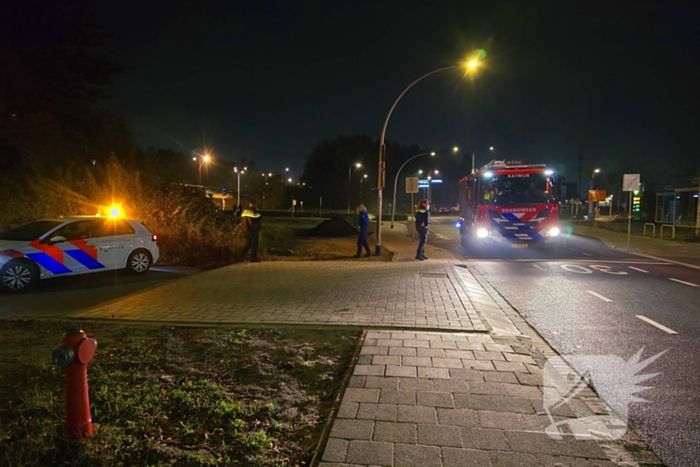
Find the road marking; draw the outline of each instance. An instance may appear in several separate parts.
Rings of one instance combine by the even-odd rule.
[[[575,249],[567,246],[566,248],[570,250],[571,251],[577,251]]]
[[[593,260],[597,263],[622,264],[648,265],[665,266],[672,265],[672,263],[667,263],[652,261],[626,260],[600,260],[596,259],[592,260],[588,259],[572,258],[568,259],[564,258],[558,259],[536,258],[524,258],[522,259],[504,259],[503,261],[532,262],[566,262],[573,263],[578,262],[591,263]]]
[[[655,327],[664,331],[670,334],[674,334],[674,335],[678,334],[677,332],[650,319],[642,315],[636,315],[636,317],[650,324]]]
[[[591,257],[592,255],[585,252],[581,252],[581,254],[586,256]]]
[[[603,265],[589,265],[590,268],[595,270],[609,274],[616,275],[627,275],[629,274],[625,271],[613,271],[609,266]]]
[[[592,274],[591,270],[582,266],[577,265],[563,264],[562,263],[561,268],[569,272],[571,272],[583,274]]]
[[[547,269],[543,267],[538,264],[534,264],[533,266],[538,269],[539,269],[543,271],[547,271]]]
[[[669,280],[679,283],[687,285],[694,287],[700,287],[700,285],[688,282],[673,278],[669,278]]]
[[[604,301],[609,303],[614,302],[610,299],[608,299],[608,298],[596,293],[597,292],[590,291],[588,291],[586,292]]]
[[[648,271],[638,268],[632,266],[628,266],[629,269],[635,270],[639,272],[645,273],[649,273]]]

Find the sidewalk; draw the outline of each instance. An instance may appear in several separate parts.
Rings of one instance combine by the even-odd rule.
[[[631,236],[630,249],[627,248],[627,237],[626,233],[613,232],[602,228],[595,228],[587,226],[576,225],[572,225],[574,235],[575,234],[597,238],[614,248],[632,253],[660,258],[690,265],[700,267],[700,243],[687,243],[660,239],[635,235]]]

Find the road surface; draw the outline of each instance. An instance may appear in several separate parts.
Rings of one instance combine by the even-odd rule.
[[[566,235],[559,252],[535,249],[490,251],[475,258],[460,246],[459,233],[454,226],[455,218],[438,218],[432,220],[430,242],[469,258],[468,267],[489,282],[542,336],[561,355],[612,355],[627,361],[642,348],[641,360],[666,352],[645,368],[638,368],[638,374],[659,374],[637,385],[651,387],[636,394],[649,402],[629,404],[629,423],[664,462],[673,466],[699,466],[700,459],[700,270],[648,259],[611,249],[596,239]],[[609,373],[621,376],[619,381],[597,381],[593,372],[593,383],[614,388],[607,401],[616,410],[624,410],[625,400],[633,375],[623,373],[633,365],[620,366],[610,362],[607,369]],[[581,375],[587,370],[580,365],[572,364]]]

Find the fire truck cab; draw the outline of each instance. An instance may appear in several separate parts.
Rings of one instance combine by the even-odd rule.
[[[555,172],[544,165],[533,165],[517,161],[500,161],[494,160],[472,174],[462,178],[460,182],[460,218],[459,227],[464,248],[479,247],[489,244],[501,244],[510,248],[527,248],[537,245],[558,244],[559,236],[558,215],[559,203],[557,194],[560,190]]]

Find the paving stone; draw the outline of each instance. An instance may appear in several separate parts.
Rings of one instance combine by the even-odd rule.
[[[392,466],[394,451],[394,445],[391,443],[371,441],[351,441],[348,449],[348,453],[346,458],[346,462],[368,465],[379,466]]]
[[[522,385],[536,386],[543,386],[543,375],[535,375],[527,373],[518,373],[514,375]]]
[[[331,438],[360,439],[371,440],[374,422],[369,420],[339,419],[336,419],[333,424],[330,435]]]
[[[536,454],[548,454],[552,455],[559,454],[559,451],[553,440],[545,433],[526,432],[516,431],[505,431],[504,433],[512,450],[516,452],[526,452]]]
[[[363,346],[359,353],[362,355],[388,355],[388,347],[386,346]]]
[[[482,374],[484,381],[491,382],[495,382],[511,384],[520,384],[514,373],[506,372],[500,372],[484,371]]]
[[[403,357],[398,356],[374,355],[372,359],[372,365],[401,365],[401,358]]]
[[[476,381],[469,384],[470,392],[474,394],[489,395],[506,395],[505,389],[501,383],[487,382],[480,382]]]
[[[529,413],[535,413],[529,398],[517,398],[498,396],[454,394],[455,406],[458,408],[469,408],[477,410],[495,411],[502,412]]]
[[[505,361],[505,358],[502,353],[498,352],[484,351],[474,351],[474,355],[476,360],[500,361]]]
[[[390,347],[389,350],[389,355],[396,356],[416,356],[416,348],[398,347]]]
[[[522,418],[524,415],[516,413],[507,412],[485,411],[480,410],[475,412],[479,422],[479,426],[483,428],[490,428],[504,430],[514,430],[519,429],[522,425]]]
[[[542,465],[537,457],[531,454],[510,452],[491,452],[490,455],[491,463],[493,467],[542,467]]]
[[[487,360],[472,360],[464,359],[463,362],[465,369],[472,369],[482,371],[496,371],[494,365],[491,361]]]
[[[581,457],[596,459],[609,459],[599,444],[594,440],[577,440],[571,436],[563,436],[563,440],[553,440],[558,451],[562,456]]]
[[[346,388],[342,401],[347,402],[368,402],[377,403],[379,398],[380,389]]]
[[[436,357],[443,358],[446,356],[446,352],[444,349],[426,348],[418,348],[417,351],[417,357]]]
[[[519,373],[524,373],[528,371],[524,364],[519,362],[506,362],[494,361],[493,363],[497,371],[512,372],[516,373],[521,372]]]
[[[428,391],[434,391],[434,383],[442,380],[433,380],[417,378],[400,378],[399,381],[399,390]]]
[[[413,366],[398,366],[390,365],[386,367],[386,376],[393,376],[403,378],[417,378],[417,367]]]
[[[429,348],[430,346],[430,341],[424,340],[412,340],[406,339],[408,340],[404,340],[403,346],[406,347],[425,348]]]
[[[432,407],[425,407],[413,406],[399,405],[397,413],[397,422],[405,422],[425,424],[437,424],[437,420],[436,409]]]
[[[341,462],[345,461],[346,456],[349,444],[349,441],[341,439],[333,438],[329,438],[327,442],[323,453],[322,460],[329,462]]]
[[[403,340],[399,339],[378,339],[376,345],[379,346],[385,346],[390,347],[392,346],[397,347],[401,347],[403,344]]]
[[[358,365],[369,365],[372,363],[372,359],[373,355],[366,354],[364,355],[359,355],[359,356],[356,363]]]
[[[427,425],[419,424],[417,428],[418,438],[418,444],[425,445],[445,446],[456,447],[462,447],[462,444],[460,428],[456,426],[437,425]]]
[[[544,397],[539,388],[534,386],[524,386],[516,384],[504,384],[503,386],[506,395],[515,397],[538,398]]]
[[[520,430],[525,431],[540,432],[544,433],[547,427],[552,423],[548,415],[542,414],[537,415],[525,414],[521,414],[521,426]],[[555,422],[561,421],[566,418],[555,416],[554,417]]]
[[[359,407],[359,403],[353,402],[342,402],[339,408],[337,416],[339,418],[356,418],[358,409]]]
[[[480,372],[475,370],[469,369],[450,369],[449,372],[451,378],[460,380],[471,381],[482,381],[483,378]]]
[[[476,412],[470,409],[451,409],[437,408],[438,421],[440,425],[446,425],[466,427],[475,427],[479,426],[479,421]]]
[[[608,460],[596,459],[573,458],[575,459],[572,462],[572,467],[615,467],[618,465]],[[664,465],[662,464],[656,464],[659,465]]]
[[[426,392],[420,391],[416,393],[417,397],[417,406],[437,407],[450,408],[454,408],[454,404],[452,394],[448,392]]]
[[[395,450],[394,467],[442,467],[441,452],[440,447],[428,446],[418,446],[406,444],[395,444]]]
[[[486,351],[491,351],[509,353],[513,353],[514,351],[511,346],[506,344],[491,343],[488,343],[484,344]],[[506,358],[507,360],[507,355]]]
[[[553,415],[570,418],[574,418],[576,415],[568,404],[564,404],[556,406],[549,407],[549,412]],[[540,396],[536,398],[530,398],[529,400],[534,408],[535,412],[540,413],[545,413],[543,405],[543,398],[544,397]]]
[[[362,375],[352,375],[349,380],[348,387],[357,388],[363,388],[366,380],[366,376]]]
[[[403,365],[411,366],[424,367],[432,367],[432,361],[430,357],[403,357]]]
[[[418,367],[418,377],[421,378],[446,379],[449,379],[450,377],[449,369],[445,368],[438,368]]]
[[[469,449],[462,449],[447,447],[442,447],[442,453],[443,463],[444,467],[464,467],[469,466],[488,467],[491,465],[489,453],[488,451],[484,451]]]
[[[577,459],[572,457],[566,457],[555,455],[539,454],[535,455],[540,465],[544,466],[561,467],[574,467]]]
[[[462,369],[463,367],[462,361],[460,359],[450,358],[438,358],[434,357],[432,360],[432,366],[438,368],[447,368]]]
[[[472,351],[462,350],[447,349],[443,351],[446,358],[466,359],[470,359],[470,360],[474,359],[474,355]],[[434,349],[437,350],[439,349]]]
[[[465,448],[488,450],[510,451],[510,448],[502,431],[491,429],[485,429],[469,427],[462,427],[461,430],[463,444]]]
[[[536,362],[531,356],[518,354],[505,354],[506,360],[510,362],[515,362],[528,363],[536,366]]]
[[[526,363],[525,365],[529,373],[537,375],[541,375],[543,374],[543,370],[536,365],[528,364]]]
[[[332,462],[320,462],[319,467],[366,467],[358,464],[356,464],[338,463]]]
[[[392,421],[396,421],[397,406],[395,405],[388,404],[360,403],[356,418],[361,419]]]
[[[410,339],[415,340],[416,338],[416,333],[414,332],[401,331],[397,332],[391,332],[390,337],[390,338],[395,339],[403,339],[401,340]]]
[[[464,380],[451,379],[447,380],[443,379],[437,379],[432,381],[433,385],[433,389],[429,389],[428,391],[440,392],[459,393],[470,393],[470,388],[468,383]]]
[[[364,387],[370,389],[398,389],[398,384],[399,378],[393,377],[387,377],[367,376]]]
[[[484,344],[482,343],[466,342],[457,342],[457,345],[458,349],[462,350],[479,351],[484,351],[485,349]]]
[[[408,390],[390,390],[386,389],[381,391],[380,395],[379,402],[383,404],[410,405],[416,405],[416,392]]]
[[[373,375],[380,376],[384,375],[385,367],[382,365],[356,365],[352,375]]]
[[[392,423],[379,421],[375,423],[375,428],[373,436],[374,441],[380,441],[396,443],[408,443],[417,444],[417,425],[409,423]]]
[[[430,348],[439,349],[457,349],[457,343],[453,341],[430,341]]]

